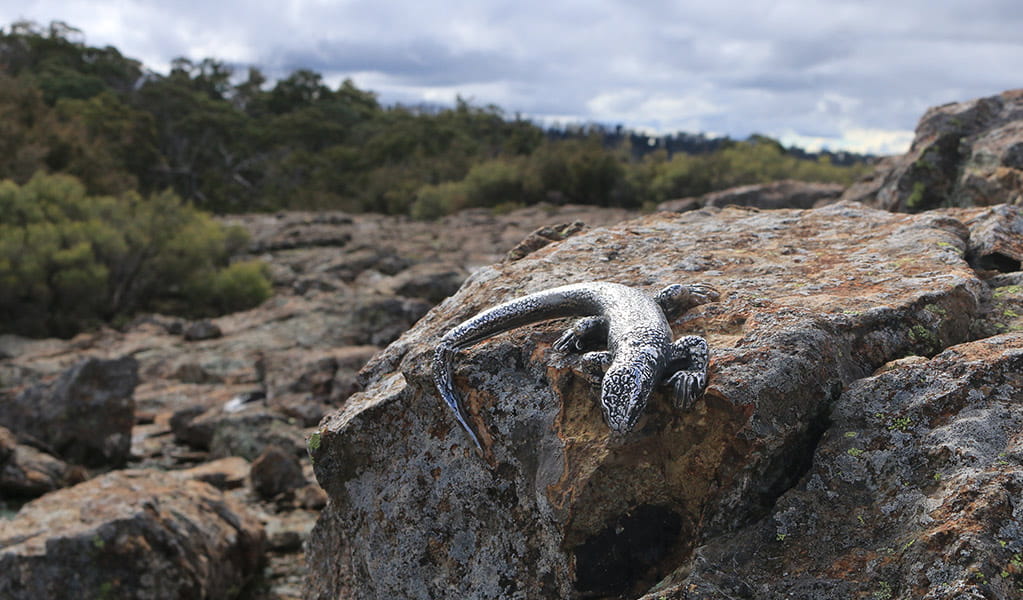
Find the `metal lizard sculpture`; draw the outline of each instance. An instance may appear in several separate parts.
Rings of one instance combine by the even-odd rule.
[[[562,317],[583,316],[552,345],[557,351],[584,350],[606,338],[607,351],[586,352],[582,359],[590,371],[605,370],[601,384],[601,406],[606,423],[615,432],[623,434],[632,430],[642,414],[655,385],[661,382],[671,388],[676,406],[686,410],[705,392],[707,381],[708,345],[702,337],[686,336],[674,342],[668,321],[695,306],[716,300],[720,294],[708,284],[670,285],[651,298],[639,290],[615,283],[591,282],[558,287],[520,297],[483,311],[450,330],[441,338],[433,356],[433,379],[442,397],[454,413],[456,419],[482,452],[479,436],[469,424],[460,399],[454,387],[452,372],[454,357],[458,351],[499,333],[529,324]]]

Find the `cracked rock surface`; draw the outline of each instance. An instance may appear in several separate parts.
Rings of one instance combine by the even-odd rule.
[[[706,209],[680,214],[657,214],[581,233],[480,271],[363,369],[364,389],[322,422],[310,445],[318,480],[331,499],[309,541],[308,598],[552,598],[648,598],[816,597],[804,590],[829,589],[808,577],[803,591],[779,588],[781,573],[813,568],[804,555],[817,550],[802,544],[768,570],[751,561],[746,579],[717,581],[715,573],[739,571],[730,550],[767,526],[770,540],[795,539],[797,533],[778,530],[775,516],[800,486],[815,486],[818,519],[846,517],[848,527],[861,524],[849,508],[827,499],[828,482],[811,479],[830,440],[849,443],[845,431],[856,431],[860,442],[893,443],[955,421],[957,412],[927,415],[898,407],[914,392],[893,393],[892,402],[870,396],[871,409],[849,404],[878,368],[896,360],[888,379],[923,362],[953,373],[968,359],[949,348],[995,331],[1018,327],[1018,321],[990,319],[997,289],[987,282],[1013,275],[972,268],[971,231],[1019,218],[1019,209],[893,214],[846,202],[811,210]],[[551,350],[565,322],[529,326],[489,339],[459,354],[454,377],[486,450],[480,455],[439,398],[430,379],[429,358],[436,340],[450,327],[496,303],[547,287],[590,280],[610,280],[655,292],[668,283],[705,281],[719,288],[721,301],[696,308],[671,324],[676,335],[705,335],[713,352],[708,393],[689,413],[676,413],[665,395],[656,393],[637,429],[623,440],[611,439],[596,402],[599,392],[580,372],[578,357]],[[901,488],[901,478],[887,502],[869,508],[883,516],[933,506]],[[930,582],[916,577],[930,567],[883,571],[891,595]],[[1000,540],[980,540],[971,552],[1023,543],[1013,517],[1006,516]],[[925,476],[967,481],[964,473],[938,454]],[[859,446],[863,456],[840,456],[883,468],[879,447]],[[953,587],[975,575],[965,566],[933,580]],[[870,594],[862,568],[846,578],[852,591]],[[843,410],[868,420],[835,434]],[[920,469],[917,459],[891,456],[891,464]],[[1001,406],[1006,431],[1017,417],[1011,405]],[[1005,384],[1006,398],[1023,396],[1016,379]],[[856,537],[836,529],[831,538],[851,543]],[[942,552],[954,553],[954,536],[947,536]],[[782,520],[798,530],[798,511]],[[977,493],[995,494],[999,480]],[[1008,499],[1001,513],[1018,511]],[[994,567],[979,569],[991,581]]]

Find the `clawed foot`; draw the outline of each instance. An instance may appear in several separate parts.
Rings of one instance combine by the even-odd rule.
[[[709,349],[705,339],[698,336],[684,336],[673,343],[671,349],[671,358],[668,371],[673,373],[663,383],[671,389],[675,406],[682,410],[688,410],[705,392],[707,385],[707,368],[709,361]]]
[[[705,283],[695,283],[693,284],[674,284],[666,287],[658,293],[655,299],[669,320],[682,314],[696,306],[716,301],[720,298],[720,293],[712,285]]]
[[[608,321],[606,317],[594,316],[579,319],[555,341],[553,345],[554,349],[561,352],[580,351],[597,346],[607,337]]]
[[[702,370],[680,370],[669,377],[665,383],[671,388],[675,407],[680,410],[689,410],[704,393],[707,385],[706,371]]]

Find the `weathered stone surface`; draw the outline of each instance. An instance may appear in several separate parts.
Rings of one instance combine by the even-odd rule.
[[[412,266],[391,278],[384,286],[384,291],[399,296],[423,299],[432,305],[436,304],[457,291],[468,275],[467,271],[458,265],[442,263],[425,263],[418,265]]]
[[[998,205],[965,222],[970,229],[969,247],[967,255],[973,265],[980,269],[993,269],[1005,272],[1019,271],[1023,260],[1023,206]]]
[[[220,338],[223,334],[219,326],[211,320],[205,319],[189,323],[183,330],[183,336],[186,341],[200,341]]]
[[[320,351],[296,349],[283,351],[268,351],[263,353],[258,366],[266,392],[268,406],[289,417],[295,418],[305,426],[315,426],[329,408],[339,406],[358,389],[357,372],[379,349],[375,346],[351,346]]]
[[[196,449],[208,451],[211,458],[220,458],[234,456],[242,457],[250,461],[254,460],[269,446],[274,445],[292,450],[296,454],[302,454],[302,431],[279,413],[268,410],[258,402],[241,406],[237,412],[230,412],[222,408],[206,410],[199,406],[181,410],[171,418],[171,426],[175,439]]]
[[[254,253],[316,247],[340,247],[345,245],[352,239],[351,228],[353,217],[343,213],[328,211],[320,213],[300,212],[280,213],[273,215],[265,215],[258,219],[249,219],[246,228],[252,237],[250,241],[250,250]]]
[[[241,457],[233,456],[217,459],[194,467],[172,472],[176,477],[195,480],[204,482],[222,490],[234,489],[244,486],[249,477],[250,465],[248,461]]]
[[[278,495],[290,492],[307,484],[298,457],[290,450],[286,451],[276,446],[271,446],[266,448],[251,465],[250,475],[252,487],[255,492],[265,499],[272,499]]]
[[[507,253],[505,260],[510,261],[518,260],[539,249],[553,242],[561,241],[584,230],[586,226],[580,220],[575,222],[542,227],[531,233]]]
[[[261,524],[244,507],[207,484],[196,481],[180,481],[161,472],[136,470],[111,473],[39,498],[24,506],[13,520],[0,520],[0,597],[11,600],[53,598],[219,599],[236,597],[246,582],[258,572],[266,539]]]
[[[827,414],[845,386],[889,361],[908,355],[932,355],[967,338],[985,289],[966,261],[968,227],[948,215],[898,215],[844,203],[815,210],[764,211],[706,209],[682,214],[663,213],[587,232],[538,250],[520,260],[485,268],[365,367],[366,388],[325,420],[309,442],[319,482],[331,498],[308,544],[311,598],[447,597],[514,598],[636,597],[688,560],[696,546],[757,521],[810,468],[809,453],[827,425]],[[519,295],[557,285],[586,280],[614,280],[654,292],[668,283],[707,281],[722,291],[721,302],[702,306],[672,324],[676,334],[705,334],[713,350],[709,393],[690,413],[678,414],[664,395],[656,394],[638,428],[622,442],[611,439],[595,402],[599,392],[579,372],[578,357],[560,355],[549,348],[564,324],[532,326],[490,339],[461,354],[455,378],[486,449],[480,457],[437,396],[428,369],[434,343],[445,330],[484,308]]]
[[[7,427],[20,437],[28,438],[68,461],[93,466],[123,466],[127,460],[131,442],[131,430],[134,420],[134,404],[133,393],[138,380],[138,366],[135,358],[125,357],[113,360],[86,359],[61,374],[55,381],[0,393],[0,424]]]
[[[35,497],[71,484],[80,482],[84,477],[84,473],[79,469],[28,445],[18,444],[14,435],[7,429],[0,427],[0,497],[10,498],[15,497],[26,498]]]
[[[842,196],[842,200],[855,200],[888,210],[912,212],[947,206],[967,206],[1023,203],[1023,165],[1019,159],[1023,154],[1023,90],[1010,90],[995,96],[935,107],[928,110],[917,125],[914,142],[907,154],[882,160],[873,174],[849,188]]]
[[[707,194],[698,198],[686,198],[667,201],[659,205],[658,209],[663,211],[684,212],[704,206],[710,207],[741,206],[763,209],[796,208],[806,209],[822,206],[837,201],[846,187],[839,184],[820,183],[791,180],[783,180],[769,183],[741,186]]]
[[[1017,598],[1023,594],[1023,401],[1023,333],[1014,333],[956,346],[929,360],[921,357],[899,361],[872,377],[855,382],[834,405],[830,425],[814,455],[812,467],[797,487],[784,494],[765,518],[747,528],[715,540],[699,549],[690,569],[667,580],[645,600],[800,598],[811,600],[842,598],[904,598],[908,599]]]

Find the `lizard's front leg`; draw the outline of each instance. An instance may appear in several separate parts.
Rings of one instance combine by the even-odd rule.
[[[711,285],[705,283],[685,284],[687,285],[677,284],[669,285],[663,289],[655,296],[655,300],[665,314],[666,318],[670,321],[696,306],[715,301],[720,297],[719,292]]]
[[[607,340],[609,324],[608,318],[601,316],[592,316],[579,319],[554,342],[553,347],[560,352],[579,351],[597,347]]]
[[[707,367],[709,360],[709,349],[705,340],[698,336],[685,336],[674,342],[671,347],[671,356],[668,367],[669,375],[663,383],[672,389],[675,407],[687,411],[705,391],[707,384]]]

